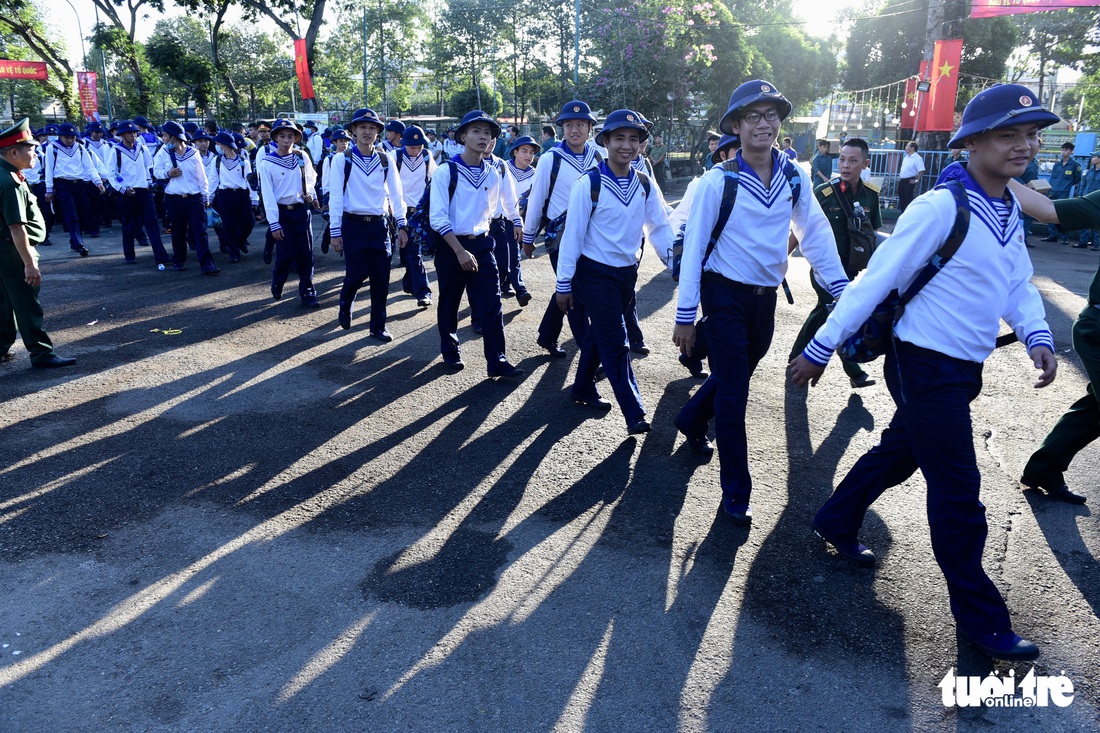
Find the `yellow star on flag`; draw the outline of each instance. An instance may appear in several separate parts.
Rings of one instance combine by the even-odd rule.
[[[956,67],[951,65],[945,61],[942,66],[938,67],[937,68],[941,77],[945,76],[949,78],[951,70]]]

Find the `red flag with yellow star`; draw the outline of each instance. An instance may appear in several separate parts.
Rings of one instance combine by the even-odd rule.
[[[921,132],[944,131],[954,131],[954,117],[958,85],[958,72],[961,61],[962,39],[936,41],[930,73],[931,87],[927,95],[919,116],[917,130]]]
[[[306,39],[297,39],[294,41],[295,59],[295,69],[298,76],[300,95],[303,100],[307,99],[311,99],[315,97],[310,74],[306,44]]]

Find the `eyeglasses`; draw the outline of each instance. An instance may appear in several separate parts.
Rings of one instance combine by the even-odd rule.
[[[762,119],[771,122],[779,121],[779,112],[775,109],[770,109],[763,113],[753,111],[747,112],[742,115],[742,119],[749,124],[757,124]]]

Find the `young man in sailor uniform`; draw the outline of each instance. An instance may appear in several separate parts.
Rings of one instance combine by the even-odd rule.
[[[320,176],[321,204],[323,215],[325,219],[325,225],[322,236],[321,247],[322,254],[327,254],[330,248],[331,240],[329,205],[331,190],[330,184],[331,166],[334,156],[347,150],[351,141],[351,137],[345,129],[341,128],[329,133],[330,144],[322,158]]]
[[[343,252],[346,271],[340,294],[338,320],[341,328],[350,329],[356,293],[369,280],[371,301],[370,318],[370,335],[385,344],[393,340],[386,327],[386,318],[391,256],[387,217],[393,201],[397,215],[399,247],[405,247],[407,234],[400,175],[392,158],[375,143],[386,128],[374,111],[366,108],[357,111],[347,126],[355,142],[347,151],[333,156],[330,172],[330,222],[332,247],[338,253]]]
[[[386,123],[384,132],[385,138],[380,145],[383,151],[389,153],[393,152],[402,145],[402,136],[406,128],[405,124],[400,121],[395,119],[391,119]]]
[[[534,160],[540,149],[539,144],[530,136],[515,136],[507,152],[508,172],[515,184],[517,201],[526,203],[535,175]],[[509,239],[507,254],[507,272],[501,262],[502,278],[502,288],[506,287],[513,290],[521,307],[525,307],[530,301],[532,297],[523,280],[521,264],[520,243],[522,236],[518,239],[506,230]]]
[[[649,237],[658,251],[663,252],[672,246],[673,234],[656,188],[630,165],[649,132],[638,114],[626,109],[610,113],[596,142],[608,149],[608,157],[597,168],[584,174],[572,185],[567,218],[558,260],[556,301],[564,312],[580,302],[590,320],[571,392],[573,400],[607,410],[611,405],[599,395],[594,381],[601,362],[627,423],[628,434],[646,433],[651,429],[630,362],[626,321],[633,301],[638,270],[637,252],[644,224],[649,227]],[[599,189],[594,202],[592,193],[594,175],[599,175]]]
[[[449,128],[446,132],[447,137],[443,142],[443,146],[444,158],[448,160],[459,156],[465,151],[460,141],[456,137],[456,132],[455,128]]]
[[[250,163],[234,136],[224,132],[218,132],[213,140],[220,150],[210,168],[210,187],[213,192],[212,207],[221,216],[222,224],[216,231],[223,251],[229,255],[230,263],[239,262],[243,253],[247,253],[247,240],[255,225],[252,207],[258,204],[258,194],[249,187],[248,179],[251,173]]]
[[[500,291],[503,297],[515,297],[518,291],[511,286],[509,274],[512,269],[511,253],[513,248],[517,249],[516,256],[518,260],[518,247],[515,243],[522,238],[522,219],[519,213],[515,182],[506,161],[498,157],[491,151],[485,156],[485,160],[495,167],[501,178],[501,195],[490,226],[490,237],[494,242],[494,255],[497,265]],[[530,301],[531,297],[521,280],[520,285],[522,294],[519,299],[520,306],[525,307]],[[477,313],[471,314],[477,331]]]
[[[162,146],[154,156],[153,164],[154,178],[168,180],[164,190],[165,207],[172,233],[173,269],[182,270],[187,259],[188,244],[193,246],[203,275],[215,275],[220,272],[209,249],[205,210],[210,204],[210,190],[205,167],[197,150],[187,144],[189,136],[179,124],[169,120],[162,127]]]
[[[437,320],[444,363],[449,370],[456,372],[464,368],[457,335],[458,312],[463,292],[468,291],[472,309],[477,312],[483,333],[483,347],[490,377],[516,378],[524,371],[507,362],[497,267],[489,234],[490,220],[501,196],[501,179],[497,169],[482,159],[491,150],[495,139],[500,133],[500,126],[483,111],[475,110],[465,115],[457,130],[457,141],[463,145],[464,153],[436,170],[431,182],[430,224],[446,244],[438,247],[435,259],[438,284]],[[449,196],[453,176],[457,176],[453,197]]]
[[[106,132],[101,123],[92,121],[85,126],[85,138],[84,143],[92,153],[96,156],[93,160],[97,163],[97,170],[102,181],[106,182],[107,176],[107,157],[112,154],[113,142],[109,137],[105,137]],[[88,189],[89,201],[92,208],[93,220],[103,227],[111,227],[113,219],[117,217],[117,203],[115,199],[113,188],[105,185],[105,189],[102,194],[95,190],[94,182],[88,180]],[[98,225],[92,237],[98,236]]]
[[[95,182],[99,191],[103,191],[103,184],[91,153],[82,145],[77,142],[77,132],[75,127],[67,122],[58,127],[58,139],[44,149],[45,162],[46,199],[48,204],[55,196],[59,199],[62,216],[69,233],[70,248],[85,258],[89,254],[83,243],[82,232],[82,221],[87,229],[92,229],[92,215],[84,181],[89,180]]]
[[[401,145],[394,153],[395,163],[399,172],[404,201],[395,206],[395,213],[401,213],[396,209],[403,207],[407,222],[430,183],[430,179],[437,167],[434,159],[427,149],[427,139],[420,127],[413,125],[405,128],[402,134]],[[400,252],[405,271],[402,280],[403,291],[414,296],[419,307],[429,307],[432,303],[432,295],[419,247],[413,246],[400,246]]]
[[[150,169],[154,166],[152,157],[147,147],[139,141],[139,128],[134,122],[122,121],[118,128],[121,141],[114,146],[107,160],[108,173],[107,180],[118,195],[120,220],[122,224],[122,244],[126,263],[137,263],[134,245],[136,233],[144,226],[152,245],[156,266],[161,270],[173,263],[162,242],[151,191]]]
[[[275,150],[258,157],[258,175],[261,195],[271,235],[275,243],[271,290],[274,300],[281,300],[285,283],[292,268],[296,269],[299,279],[299,293],[303,307],[316,308],[320,306],[313,284],[314,260],[309,234],[310,220],[310,208],[320,208],[311,193],[314,189],[316,173],[308,158],[292,149],[301,139],[301,134],[289,120],[279,119],[271,127],[271,134],[276,144]]]
[[[596,120],[587,104],[576,99],[564,105],[556,121],[563,131],[563,141],[542,154],[537,164],[528,199],[523,231],[522,247],[529,258],[533,256],[535,238],[545,225],[547,238],[547,252],[555,272],[557,268],[560,237],[565,224],[569,198],[573,183],[588,169],[600,162],[601,158],[595,147],[588,139]],[[551,297],[539,327],[537,343],[556,358],[566,357],[566,352],[558,344],[565,316],[557,305],[556,297]],[[568,318],[572,333],[579,346],[583,341],[586,323],[583,307],[578,306],[569,311]]]
[[[734,209],[711,250],[708,245],[723,200],[725,169],[715,167],[706,173],[696,188],[685,234],[674,339],[684,355],[691,357],[695,334],[695,321],[700,301],[707,324],[706,337],[711,374],[676,417],[676,426],[691,442],[706,438],[707,421],[713,414],[719,455],[723,515],[740,526],[751,525],[752,513],[749,503],[752,488],[745,423],[751,375],[769,348],[773,337],[777,288],[784,278],[788,263],[788,240],[792,227],[801,242],[802,252],[830,293],[838,297],[847,284],[830,226],[813,193],[809,176],[773,145],[792,104],[769,82],[754,79],[736,88],[719,126],[723,133],[740,137],[741,149],[734,155],[740,175]]]
[[[1041,297],[1030,281],[1033,271],[1025,246],[1016,199],[1005,189],[1010,180],[1022,173],[1039,148],[1039,130],[1058,121],[1025,86],[1006,83],[984,90],[967,104],[960,128],[948,145],[969,150],[968,167],[952,166],[952,177],[965,188],[970,214],[967,234],[957,251],[911,300],[894,328],[883,371],[897,410],[877,445],[858,460],[813,519],[814,531],[845,557],[861,565],[874,566],[875,555],[857,539],[866,511],[881,494],[921,471],[927,486],[927,512],[933,552],[945,578],[959,636],[995,659],[1034,660],[1039,648],[1015,634],[1004,599],[981,565],[987,532],[969,405],[982,390],[982,364],[994,349],[1002,318],[1014,329],[1041,373],[1036,388],[1053,382],[1057,366]],[[876,251],[865,274],[846,292],[807,348],[791,362],[791,374],[796,384],[816,384],[834,350],[859,328],[892,290],[905,291],[930,262],[951,232],[959,208],[951,190],[937,189],[915,199],[898,220],[891,238]]]

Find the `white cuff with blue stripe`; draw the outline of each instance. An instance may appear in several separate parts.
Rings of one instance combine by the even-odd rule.
[[[834,351],[826,347],[815,338],[813,338],[803,351],[802,354],[806,359],[819,366],[826,367]]]
[[[1029,355],[1035,347],[1045,346],[1054,353],[1054,343],[1052,333],[1046,330],[1040,330],[1027,335],[1025,342]]]
[[[695,324],[698,306],[691,307],[677,307],[676,324],[679,325],[693,325]]]

